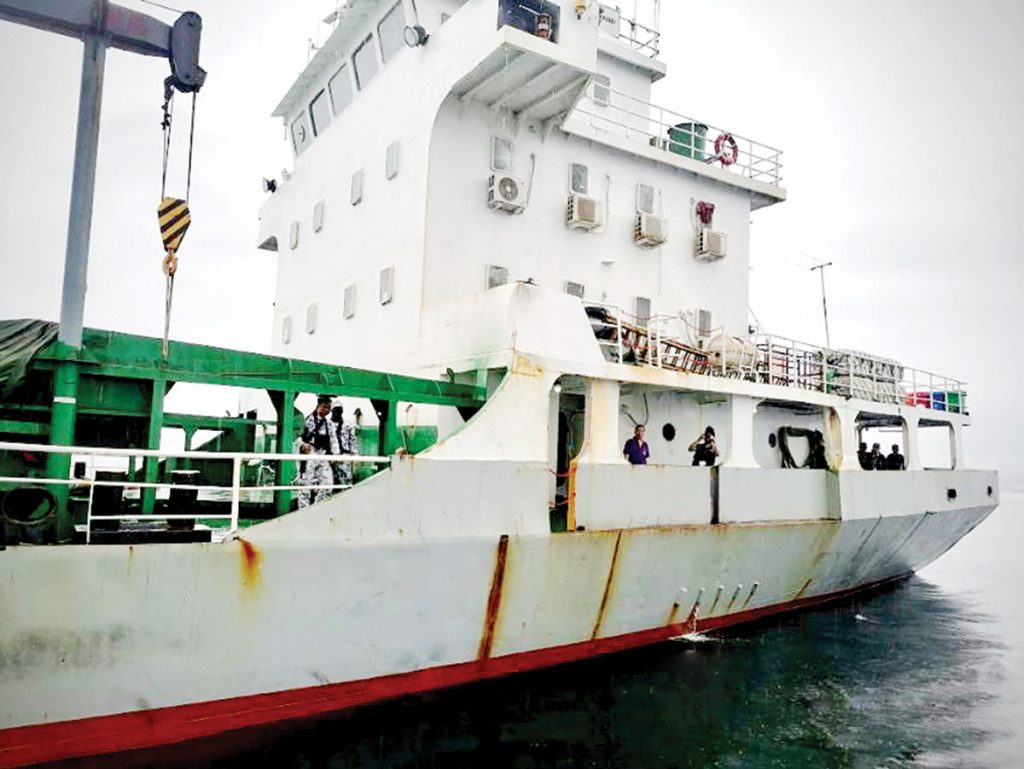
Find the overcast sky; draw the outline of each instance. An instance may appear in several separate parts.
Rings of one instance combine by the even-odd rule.
[[[667,0],[662,14],[663,54],[670,73],[654,90],[657,103],[782,149],[787,202],[753,214],[751,309],[764,329],[823,344],[820,283],[808,268],[818,260],[834,262],[826,271],[832,342],[969,381],[974,426],[966,437],[969,465],[1001,469],[1005,488],[1024,484],[1024,414],[1016,389],[1022,366],[1021,238],[1024,218],[1024,4],[1018,0],[828,0]],[[189,6],[204,17],[201,64],[211,73],[198,102],[192,199],[193,223],[181,250],[173,322],[174,337],[258,351],[269,348],[275,256],[255,249],[261,177],[276,176],[289,161],[282,126],[268,116],[306,61],[307,42],[331,3],[327,0],[195,0]],[[59,317],[81,54],[79,41],[0,22],[0,157],[4,163],[0,193],[0,317]],[[160,188],[160,106],[167,63],[117,51],[108,52],[86,314],[87,325],[154,335],[162,333],[162,252],[155,217]],[[183,195],[189,101],[179,95],[168,194]],[[170,21],[176,15],[134,0],[121,3]]]

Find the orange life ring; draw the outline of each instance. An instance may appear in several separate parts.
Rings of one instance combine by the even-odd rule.
[[[734,137],[729,133],[722,133],[716,138],[714,147],[716,158],[725,166],[731,165],[738,160],[739,152],[738,144]],[[724,149],[728,151],[723,152]]]

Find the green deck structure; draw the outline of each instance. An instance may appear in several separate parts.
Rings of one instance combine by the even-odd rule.
[[[299,393],[317,393],[370,399],[381,427],[359,429],[360,446],[386,456],[403,447],[414,453],[436,440],[436,431],[397,427],[397,403],[417,403],[456,407],[466,417],[482,407],[487,391],[481,387],[172,341],[167,358],[163,359],[160,339],[85,328],[82,349],[74,350],[56,340],[54,323],[0,321],[0,339],[12,337],[3,333],[7,324],[30,325],[37,339],[45,333],[46,342],[28,354],[22,349],[22,368],[16,377],[1,377],[0,440],[124,448],[158,449],[163,427],[178,427],[185,431],[188,449],[197,430],[219,430],[211,450],[255,451],[256,414],[222,417],[164,413],[164,399],[171,386],[179,382],[262,389],[268,393],[277,413],[276,436],[287,436],[277,444],[285,452],[301,428],[302,415],[292,406]],[[71,456],[52,454],[44,467],[12,452],[0,453],[0,474],[58,478],[70,478]],[[74,527],[66,486],[52,489],[57,499],[56,541],[70,541]],[[170,470],[155,459],[146,459],[141,480],[151,483]],[[276,484],[289,485],[295,477],[295,464],[289,461],[276,462]],[[270,515],[288,513],[292,499],[291,491],[277,491]],[[155,490],[147,489],[142,493],[140,513],[154,513]],[[376,446],[366,446],[375,437]]]

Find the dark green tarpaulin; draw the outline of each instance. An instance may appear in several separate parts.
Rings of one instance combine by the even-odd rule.
[[[37,320],[26,320],[0,320],[0,397],[5,397],[11,393],[24,378],[29,363],[38,351],[56,339],[58,327],[56,323]]]

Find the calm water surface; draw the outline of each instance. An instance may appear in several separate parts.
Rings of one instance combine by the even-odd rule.
[[[1024,616],[1018,611],[1024,547],[1024,495],[1004,495],[1002,506],[984,524],[938,562],[898,588],[859,601],[784,619],[725,637],[694,644],[671,644],[365,710],[353,715],[322,720],[291,731],[259,734],[260,746],[214,762],[182,750],[180,766],[377,768],[453,769],[465,767],[865,767],[1024,767]]]

